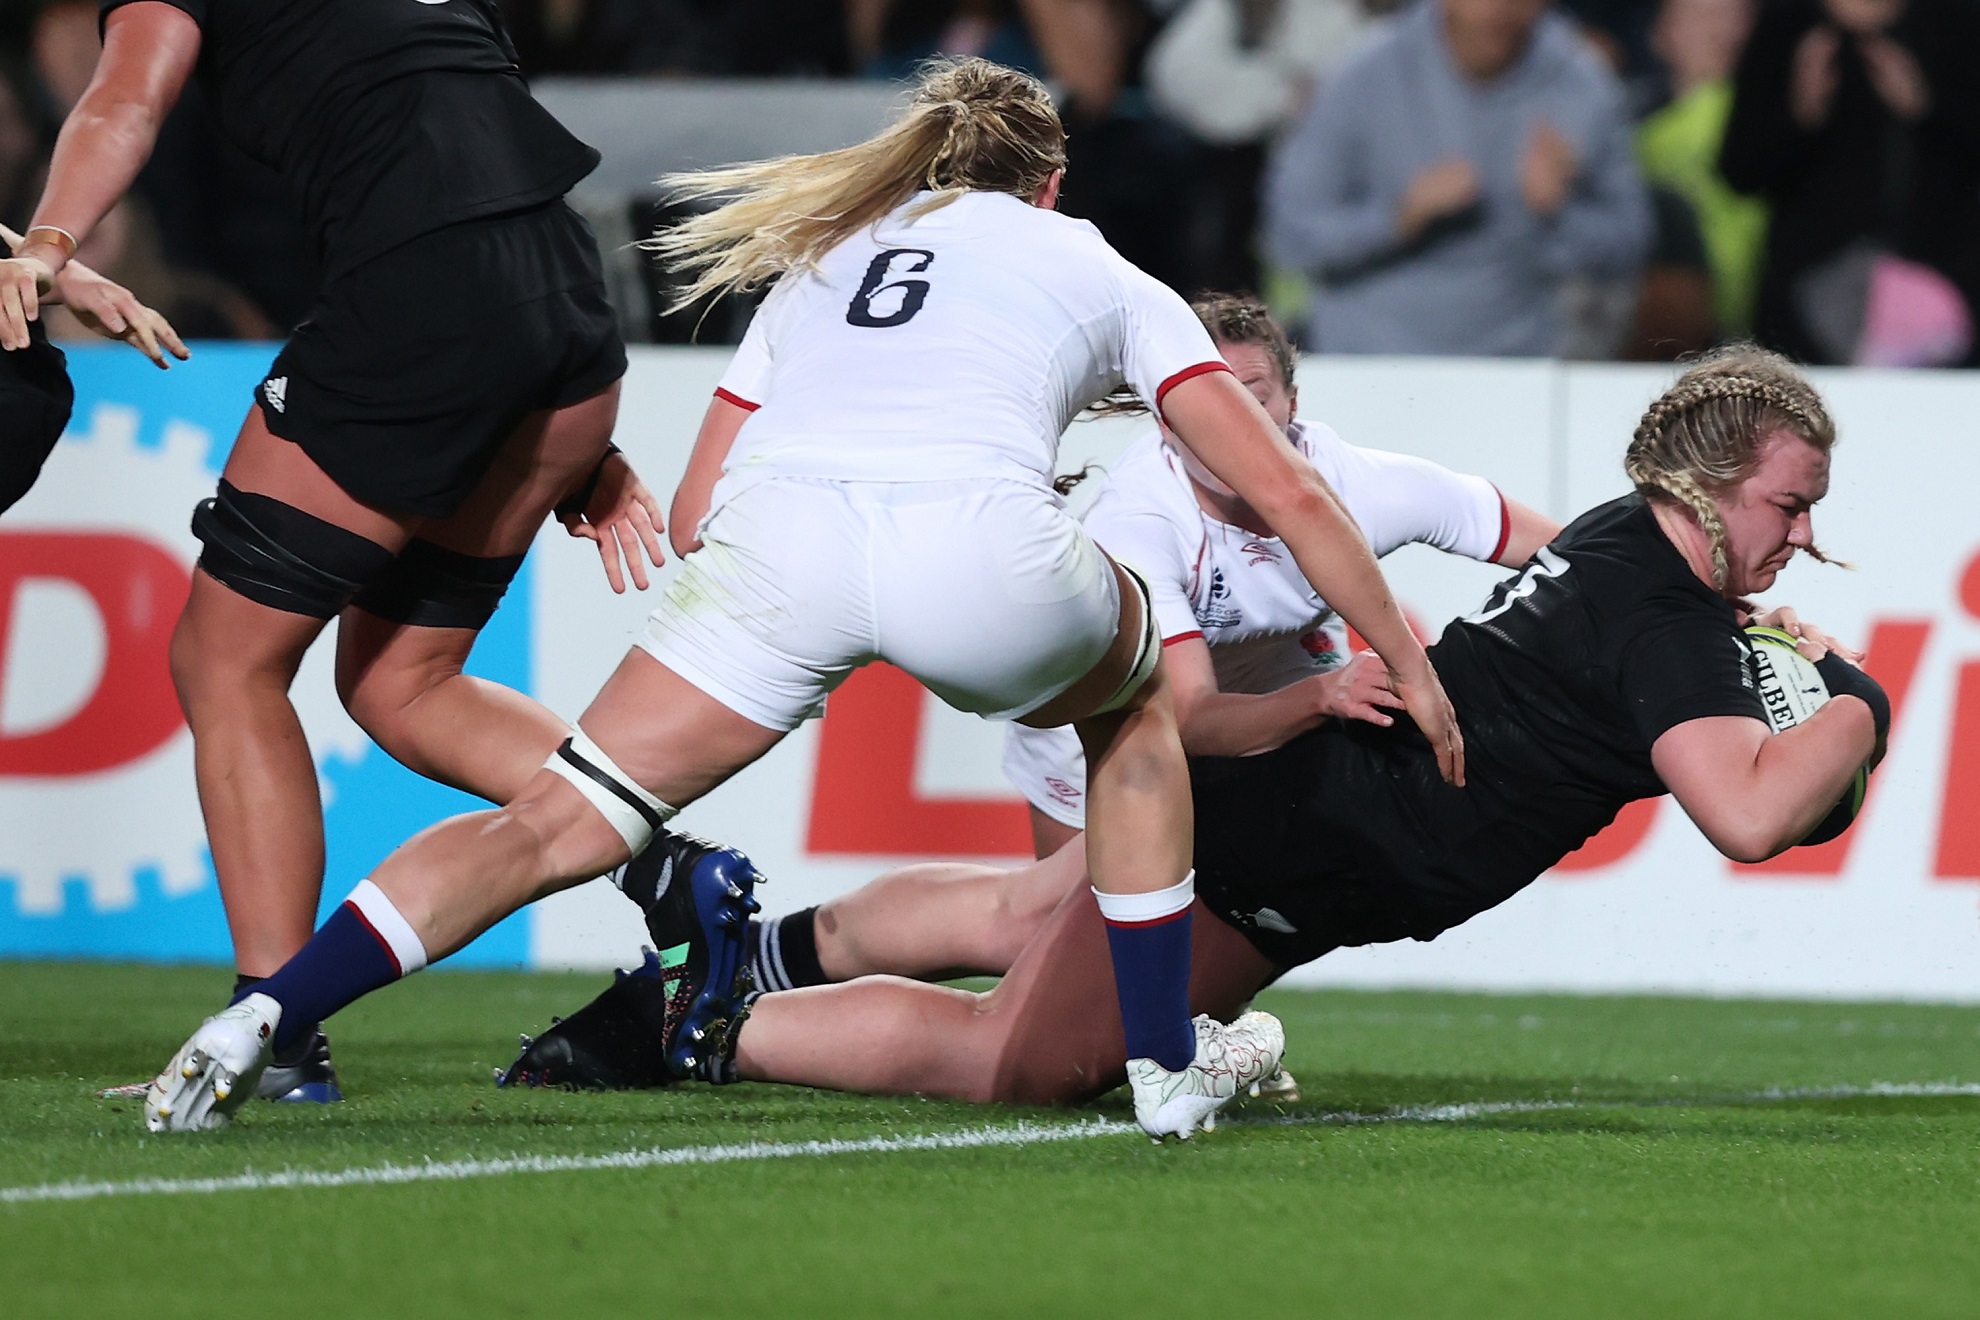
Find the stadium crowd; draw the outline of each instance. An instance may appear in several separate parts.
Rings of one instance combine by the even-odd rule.
[[[1123,254],[1180,291],[1259,288],[1319,351],[1667,359],[1744,335],[1813,363],[1976,365],[1974,314],[1980,290],[1980,0],[1413,0],[1010,0],[501,0],[522,67],[529,76],[900,79],[931,53],[976,53],[1044,75],[1058,91],[1072,135],[1065,208],[1092,219]],[[93,237],[83,258],[165,312],[188,336],[273,338],[300,316],[317,279],[312,255],[274,177],[222,140],[190,90],[132,196]],[[0,13],[0,220],[22,224],[61,119],[85,86],[97,52],[96,0],[17,0]]]

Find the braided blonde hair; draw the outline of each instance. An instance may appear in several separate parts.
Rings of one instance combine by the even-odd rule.
[[[1736,344],[1710,353],[1689,368],[1646,411],[1624,456],[1625,473],[1645,497],[1671,501],[1690,511],[1709,537],[1715,585],[1723,592],[1728,582],[1727,530],[1715,497],[1729,493],[1757,469],[1761,438],[1783,427],[1826,455],[1836,442],[1835,428],[1817,392],[1785,357],[1750,344]],[[1812,545],[1807,552],[1822,562],[1834,562]]]
[[[672,311],[712,294],[750,291],[790,270],[809,268],[828,250],[925,189],[937,193],[917,214],[926,214],[970,191],[1002,192],[1031,200],[1065,164],[1065,131],[1044,84],[1026,74],[974,57],[932,60],[922,67],[915,94],[898,120],[875,136],[845,149],[664,176],[659,182],[675,200],[730,199],[642,243],[674,268],[695,276],[673,299]]]

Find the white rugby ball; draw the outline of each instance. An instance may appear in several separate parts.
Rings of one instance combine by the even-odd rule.
[[[1745,629],[1750,646],[1758,690],[1772,733],[1778,734],[1809,718],[1831,698],[1827,685],[1819,670],[1795,649],[1795,638],[1781,629],[1755,625]],[[1801,842],[1806,843],[1826,842],[1845,831],[1861,810],[1867,793],[1868,766],[1860,767],[1850,785],[1831,813]]]
[[[1777,628],[1755,625],[1745,630],[1752,651],[1757,687],[1771,730],[1777,734],[1804,721],[1829,700],[1830,695],[1825,681],[1816,666],[1800,654],[1791,635]]]

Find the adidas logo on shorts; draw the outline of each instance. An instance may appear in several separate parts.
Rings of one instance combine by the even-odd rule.
[[[267,404],[279,413],[284,413],[286,409],[287,376],[267,379],[262,386],[263,398]]]

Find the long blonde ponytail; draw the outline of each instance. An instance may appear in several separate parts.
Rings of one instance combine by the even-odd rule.
[[[923,68],[915,94],[898,120],[874,137],[845,149],[664,176],[659,183],[676,200],[729,199],[643,243],[671,267],[694,277],[675,297],[671,311],[713,294],[749,291],[790,270],[808,267],[833,246],[886,215],[922,189],[936,192],[925,208],[932,211],[967,191],[999,191],[1030,199],[1065,164],[1065,132],[1045,87],[1029,75],[977,58],[932,61]]]

